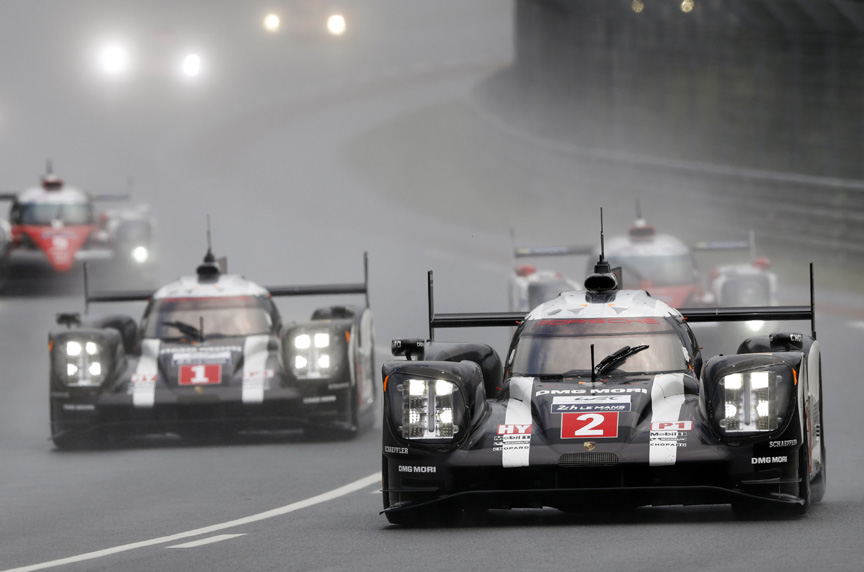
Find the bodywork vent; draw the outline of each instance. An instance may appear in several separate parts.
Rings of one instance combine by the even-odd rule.
[[[583,453],[570,453],[561,455],[558,462],[559,466],[571,468],[580,467],[608,467],[618,465],[619,461],[618,457],[615,453],[591,452],[585,452]]]

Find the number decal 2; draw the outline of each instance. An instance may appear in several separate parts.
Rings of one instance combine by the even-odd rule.
[[[561,439],[581,438],[616,438],[618,434],[618,412],[596,412],[592,413],[562,413]]]

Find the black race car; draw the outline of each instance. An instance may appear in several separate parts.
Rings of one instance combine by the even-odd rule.
[[[51,437],[58,448],[75,448],[92,443],[94,438],[127,433],[199,432],[204,425],[224,431],[302,429],[308,432],[348,437],[374,422],[375,385],[373,381],[373,324],[368,302],[367,279],[358,284],[262,287],[238,275],[224,274],[209,251],[195,276],[184,277],[153,292],[119,292],[87,295],[87,302],[148,301],[140,324],[128,316],[82,317],[78,314],[58,314],[58,323],[67,327],[53,330],[49,336]],[[332,305],[317,309],[306,323],[283,323],[273,296],[355,294],[366,295],[366,305]]]
[[[602,257],[585,284],[586,291],[567,292],[525,314],[434,314],[430,271],[429,304],[430,340],[393,340],[393,354],[409,358],[384,363],[383,486],[384,513],[392,524],[413,525],[451,522],[465,509],[552,507],[565,511],[667,505],[730,503],[739,515],[765,510],[787,515],[801,515],[826,493],[825,445],[822,419],[821,352],[814,333],[777,333],[743,340],[737,354],[716,356],[704,362],[688,322],[767,319],[813,321],[813,305],[785,307],[676,309],[640,290],[622,290]],[[517,326],[503,365],[494,349],[483,344],[434,342],[434,329],[444,327]]]

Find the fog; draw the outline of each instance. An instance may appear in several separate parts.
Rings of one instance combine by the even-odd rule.
[[[805,8],[794,11],[796,26],[778,33],[779,15],[764,29],[765,10],[734,12],[716,35],[696,46],[704,27],[687,28],[676,2],[662,12],[677,23],[664,29],[661,16],[634,20],[636,2],[511,2],[496,0],[233,1],[0,1],[0,192],[14,193],[38,184],[48,161],[67,184],[98,193],[131,193],[133,202],[149,205],[156,224],[156,275],[141,288],[152,288],[194,270],[206,251],[208,216],[213,252],[228,259],[228,269],[266,286],[361,282],[364,252],[368,254],[379,366],[393,337],[427,337],[426,271],[435,272],[435,306],[439,312],[507,310],[514,246],[598,245],[602,206],[607,237],[624,234],[636,217],[637,199],[647,222],[686,241],[745,240],[755,230],[757,255],[770,257],[781,280],[781,302],[806,304],[807,262],[817,259],[817,284],[832,293],[831,304],[860,307],[862,107],[860,37],[845,20],[835,36],[821,16],[817,33],[808,28]],[[131,524],[115,512],[84,539],[54,531],[53,522],[76,523],[78,506],[52,487],[58,463],[71,472],[76,494],[97,506],[101,499],[86,486],[94,478],[131,506],[136,491],[114,489],[113,474],[124,474],[125,484],[158,465],[189,467],[190,474],[215,474],[206,451],[131,452],[79,457],[49,454],[44,339],[57,311],[82,309],[80,269],[48,286],[25,284],[0,299],[7,399],[0,406],[4,467],[6,537],[17,533],[11,567],[40,560],[22,531],[43,528],[53,558],[106,546],[103,535],[114,526],[148,537],[163,534],[157,481],[149,481],[142,502],[152,507],[151,521]],[[338,477],[340,454],[364,471],[380,468],[380,442],[375,436],[331,455],[315,446],[276,453],[245,449],[234,465],[260,466],[254,489],[231,497],[232,517],[248,513],[244,500],[264,510],[281,502],[264,493],[289,470],[316,485],[316,463]],[[193,508],[178,527],[202,510],[211,521],[228,520],[201,490],[191,485],[175,493]],[[129,46],[129,69],[114,77],[103,72],[101,51],[107,43]],[[554,269],[581,283],[589,258],[538,258],[537,267]],[[438,339],[483,339],[504,353],[509,331],[441,331]],[[304,320],[321,299],[279,300],[285,320]],[[749,258],[725,253],[699,258],[704,275],[715,265]],[[199,75],[184,78],[180,54],[195,53],[202,59]],[[695,0],[699,26],[707,26],[720,4]],[[326,18],[338,10],[346,19],[343,35],[328,33]],[[272,33],[263,27],[268,13],[280,14],[280,28]],[[140,313],[140,304],[92,311]],[[117,290],[118,284],[99,278],[95,290]],[[845,12],[858,14],[860,5],[837,0]],[[224,477],[226,489],[243,479]],[[297,455],[294,466],[278,455]],[[621,10],[621,25],[609,14]]]

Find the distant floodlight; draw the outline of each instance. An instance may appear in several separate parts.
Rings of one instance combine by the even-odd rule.
[[[99,58],[100,64],[104,72],[110,75],[118,75],[123,73],[129,68],[129,56],[128,52],[124,46],[117,44],[110,44],[103,47],[100,53]]]
[[[267,15],[264,19],[263,24],[265,30],[272,33],[276,32],[279,28],[281,23],[280,18],[277,14],[272,13]]]
[[[182,68],[184,74],[188,77],[194,77],[198,76],[201,70],[201,59],[199,55],[195,54],[189,54],[184,57]]]
[[[346,22],[344,17],[340,14],[333,14],[328,18],[327,23],[327,28],[330,34],[339,36],[343,34],[346,30]]]
[[[692,11],[694,8],[694,0],[683,0],[681,4],[681,8],[682,12],[688,13]]]

